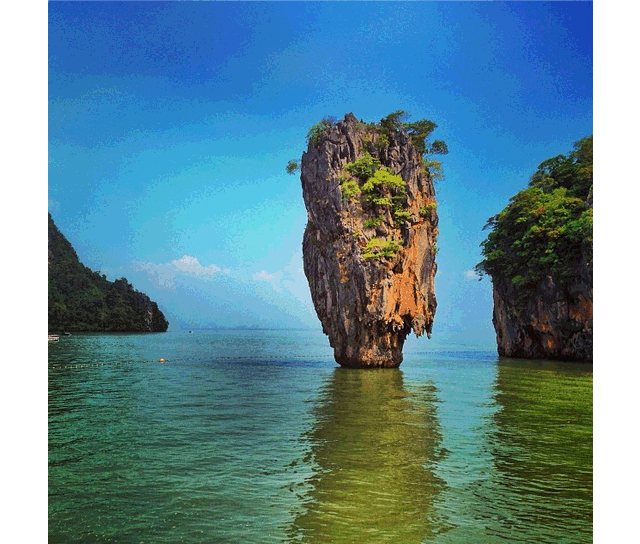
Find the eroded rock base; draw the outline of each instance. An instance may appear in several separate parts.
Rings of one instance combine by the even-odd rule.
[[[593,309],[592,290],[587,283],[576,284],[569,289],[557,287],[549,276],[546,282],[539,284],[536,296],[532,297],[524,307],[516,307],[513,298],[513,290],[494,282],[493,291],[494,304],[493,321],[496,332],[498,352],[500,356],[519,358],[559,360],[578,362],[593,362]]]

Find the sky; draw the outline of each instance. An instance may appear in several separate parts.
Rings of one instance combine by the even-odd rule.
[[[444,178],[436,184],[439,217],[438,264],[435,287],[438,304],[431,342],[495,346],[490,279],[479,281],[472,268],[479,262],[484,223],[520,191],[542,160],[572,151],[574,142],[593,133],[593,3],[587,2],[133,2],[50,2],[48,9],[48,206],[57,226],[72,244],[83,264],[113,280],[123,276],[157,302],[171,323],[170,330],[215,327],[295,327],[320,329],[302,269],[302,237],[307,218],[299,177],[284,172],[288,160],[301,158],[308,129],[327,114],[341,119],[348,111],[367,122],[376,122],[394,110],[405,109],[413,120],[426,118],[438,123],[432,137],[446,141],[450,153],[442,158]]]

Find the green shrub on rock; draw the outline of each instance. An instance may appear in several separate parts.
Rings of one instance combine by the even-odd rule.
[[[365,153],[364,155],[352,163],[349,163],[344,166],[344,170],[360,180],[364,181],[373,176],[378,169],[382,166],[379,160],[368,153]]]
[[[398,250],[401,249],[401,245],[394,240],[383,240],[376,238],[372,238],[367,244],[364,249],[363,259],[386,257],[395,257]]]

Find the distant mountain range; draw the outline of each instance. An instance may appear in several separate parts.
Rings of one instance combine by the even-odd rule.
[[[156,304],[146,295],[138,291],[124,278],[110,282],[105,276],[91,270],[80,262],[74,249],[70,243],[58,229],[49,213],[48,221],[48,332],[76,331],[99,332],[166,332],[169,323]]]

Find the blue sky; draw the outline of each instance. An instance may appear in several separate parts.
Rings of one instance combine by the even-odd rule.
[[[593,132],[593,5],[589,2],[384,2],[248,2],[49,3],[49,159],[48,176],[49,210],[84,264],[113,278],[124,276],[159,303],[175,329],[215,326],[319,327],[302,270],[301,242],[306,220],[299,179],[284,172],[287,160],[301,157],[308,128],[326,114],[341,118],[349,111],[370,123],[399,108],[409,112],[412,120],[428,118],[439,124],[433,138],[446,140],[450,154],[442,158],[445,178],[437,183],[440,229],[436,293],[438,304],[432,341],[494,345],[490,280],[477,281],[471,271],[479,260],[485,220],[502,209],[544,159],[571,151],[573,142]]]

